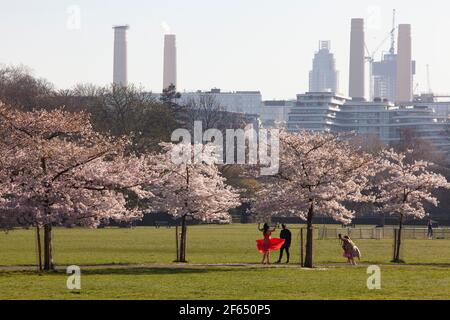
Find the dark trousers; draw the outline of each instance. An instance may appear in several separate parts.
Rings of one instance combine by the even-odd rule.
[[[287,259],[287,263],[289,263],[290,259],[290,246],[284,246],[280,249],[280,253],[279,260],[277,261],[281,262],[281,259],[282,261],[284,251],[286,251]]]

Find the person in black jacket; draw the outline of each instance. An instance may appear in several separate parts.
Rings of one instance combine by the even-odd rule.
[[[433,239],[433,221],[429,217],[427,224],[428,231],[427,235],[428,239]]]
[[[292,235],[290,230],[288,230],[286,225],[284,224],[282,224],[282,229],[280,234],[280,238],[285,240],[285,242],[283,246],[282,246],[280,250],[280,254],[279,259],[277,263],[281,263],[281,259],[282,261],[284,251],[286,251],[287,259],[286,263],[289,263],[290,259],[290,251],[291,241]]]

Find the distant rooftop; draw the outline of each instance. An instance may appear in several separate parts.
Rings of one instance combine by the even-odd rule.
[[[329,96],[341,98],[349,100],[351,100],[352,99],[343,94],[331,92],[332,91],[326,91],[322,92],[308,92],[296,95],[299,96],[316,96],[320,97],[321,96]]]
[[[331,48],[331,41],[328,40],[326,41],[321,40],[319,43],[319,50],[328,50],[328,52]]]
[[[184,92],[185,94],[188,93],[204,93],[209,94],[207,93],[220,94],[218,93],[223,94],[261,94],[261,92],[259,91],[236,91],[224,92],[219,88],[213,88],[209,91],[206,91],[198,90],[194,92]]]
[[[128,25],[115,25],[114,24],[113,29],[128,29],[131,27]]]
[[[289,101],[285,100],[269,100],[262,102],[267,106],[287,106],[289,103]]]

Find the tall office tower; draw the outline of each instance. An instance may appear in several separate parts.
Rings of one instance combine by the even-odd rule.
[[[114,38],[114,61],[113,82],[115,85],[122,86],[126,86],[128,81],[127,74],[127,31],[129,28],[128,24],[123,26],[115,26],[113,27],[115,35]]]
[[[330,51],[330,41],[320,41],[319,46],[319,51],[315,55],[313,62],[313,68],[309,75],[309,92],[332,92],[336,93],[339,89],[338,71],[336,69],[336,62],[334,56]]]
[[[171,85],[177,86],[177,64],[176,39],[176,35],[170,34],[165,35],[164,48],[164,64],[163,85],[163,89],[167,89]]]
[[[351,35],[350,58],[349,83],[349,96],[355,99],[365,99],[365,48],[364,19],[352,19],[351,24]]]
[[[372,72],[373,94],[372,99],[379,98],[383,100],[386,99],[391,102],[394,102],[396,97],[395,93],[396,85],[397,61],[397,55],[394,53],[388,53],[383,55],[383,59],[380,61],[376,61],[372,62]]]
[[[396,102],[404,103],[412,101],[413,95],[412,89],[413,85],[413,79],[412,46],[411,29],[411,25],[407,24],[400,24],[398,33],[398,43],[397,66],[396,89]]]
[[[398,55],[389,53],[384,55],[382,61],[375,61],[372,63],[373,87],[373,98],[387,99],[391,102],[399,101],[396,94],[397,78],[397,63]],[[412,79],[416,73],[416,61],[412,61],[412,69],[411,73]],[[411,100],[407,100],[402,102],[407,102]],[[412,89],[412,82],[411,87]]]

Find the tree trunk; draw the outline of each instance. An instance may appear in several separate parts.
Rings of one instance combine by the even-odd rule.
[[[178,262],[184,263],[188,262],[186,260],[186,244],[187,236],[186,238],[187,232],[187,227],[186,220],[186,216],[183,216],[181,226],[181,232],[179,254]]]
[[[403,215],[400,215],[399,228],[396,241],[396,246],[395,244],[396,250],[394,260],[395,263],[399,263],[403,261],[400,258],[401,255],[400,254],[402,239],[403,220]]]
[[[312,203],[309,209],[307,219],[307,225],[306,246],[306,250],[304,267],[307,268],[313,268],[313,226],[312,222],[314,211],[314,204]]]
[[[39,272],[41,272],[43,271],[42,260],[42,249],[41,240],[40,229],[39,225],[37,226],[36,227],[36,234],[37,240],[36,238],[37,244],[38,264],[38,268]]]
[[[179,233],[179,227],[177,223],[175,230],[176,246],[176,258],[174,262],[178,262],[179,260],[180,255],[179,252],[179,238],[180,240]]]
[[[49,271],[54,269],[53,259],[53,255],[52,234],[52,228],[51,224],[46,224],[44,227],[44,269],[45,271]]]
[[[380,221],[380,227],[385,227],[386,219],[385,213],[384,212],[381,216]]]

